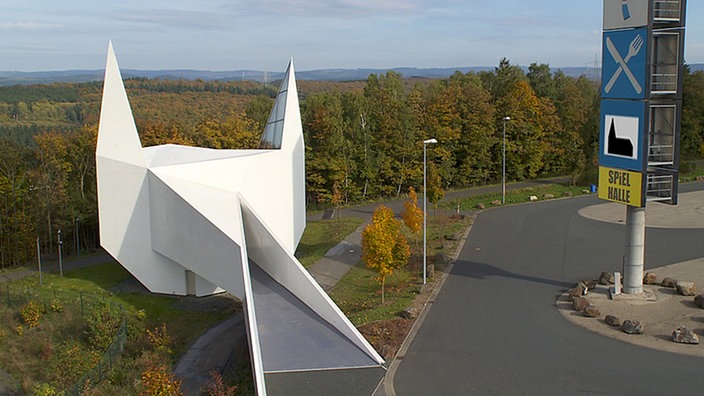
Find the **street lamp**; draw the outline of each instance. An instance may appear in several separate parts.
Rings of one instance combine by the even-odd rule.
[[[79,237],[78,228],[79,217],[75,217],[75,237],[76,241],[77,261],[77,265],[80,266],[80,241]]]
[[[58,247],[59,264],[60,272],[60,276],[63,276],[62,263],[62,245],[61,230],[59,229],[57,233]]]
[[[509,116],[503,118],[503,135],[502,160],[503,158],[502,165],[502,205],[505,205],[506,185],[506,122],[511,120]]]
[[[439,142],[434,138],[432,138],[427,140],[423,141],[423,284],[426,285],[427,271],[427,210],[427,149],[427,144],[435,144]]]

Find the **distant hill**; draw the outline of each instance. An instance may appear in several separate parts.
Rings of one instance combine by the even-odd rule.
[[[390,69],[326,69],[296,72],[297,79],[319,81],[353,81],[366,80],[370,74],[384,74],[388,71],[393,71],[401,74],[405,77],[428,78],[446,78],[458,71],[464,73],[486,71],[493,71],[494,67],[423,68],[422,68],[401,67]],[[224,81],[245,80],[263,82],[280,80],[283,76],[283,72],[268,72],[252,70],[222,71],[178,70],[142,70],[126,69],[122,71],[124,78],[139,77],[169,80],[178,79],[195,80],[195,79]],[[102,81],[104,70],[69,70],[63,71],[24,72],[0,71],[0,86],[39,84],[48,84],[58,82],[79,82]],[[553,68],[553,72],[559,70],[569,76],[576,77],[583,75],[594,77],[600,76],[600,70],[589,67],[566,67],[564,68]],[[692,71],[704,70],[704,64],[693,64],[689,66]]]

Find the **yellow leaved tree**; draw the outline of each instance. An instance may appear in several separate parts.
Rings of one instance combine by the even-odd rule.
[[[380,205],[374,212],[371,223],[362,231],[362,259],[369,268],[379,274],[378,278],[381,284],[382,292],[382,304],[384,304],[384,291],[385,281],[388,276],[392,275],[395,270],[407,264],[410,256],[410,249],[406,239],[401,232],[401,222],[395,218],[392,210],[384,205]]]
[[[423,220],[423,211],[418,207],[417,202],[418,198],[415,190],[413,187],[409,187],[409,199],[404,204],[404,211],[401,213],[405,224],[408,228],[415,236],[416,250],[417,248],[419,235],[422,230]]]

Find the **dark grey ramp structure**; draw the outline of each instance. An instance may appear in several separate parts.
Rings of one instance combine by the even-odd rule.
[[[250,270],[261,350],[266,386],[269,395],[310,395],[315,394],[358,395],[370,394],[385,374],[386,370],[312,310],[255,264],[250,261]]]

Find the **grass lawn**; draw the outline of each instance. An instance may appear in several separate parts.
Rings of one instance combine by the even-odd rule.
[[[531,196],[535,196],[540,200],[544,200],[546,195],[551,195],[555,198],[560,198],[568,196],[578,196],[589,192],[582,186],[570,186],[559,184],[546,184],[538,186],[515,190],[506,190],[506,205],[529,202]],[[459,203],[461,210],[471,210],[476,209],[479,204],[489,207],[492,206],[492,202],[501,201],[501,192],[485,194],[459,199],[452,199],[444,202],[439,206],[454,210]]]
[[[336,245],[363,223],[364,219],[349,217],[334,219],[308,222],[307,226],[296,251],[295,255],[306,269],[323,257],[327,251]]]

